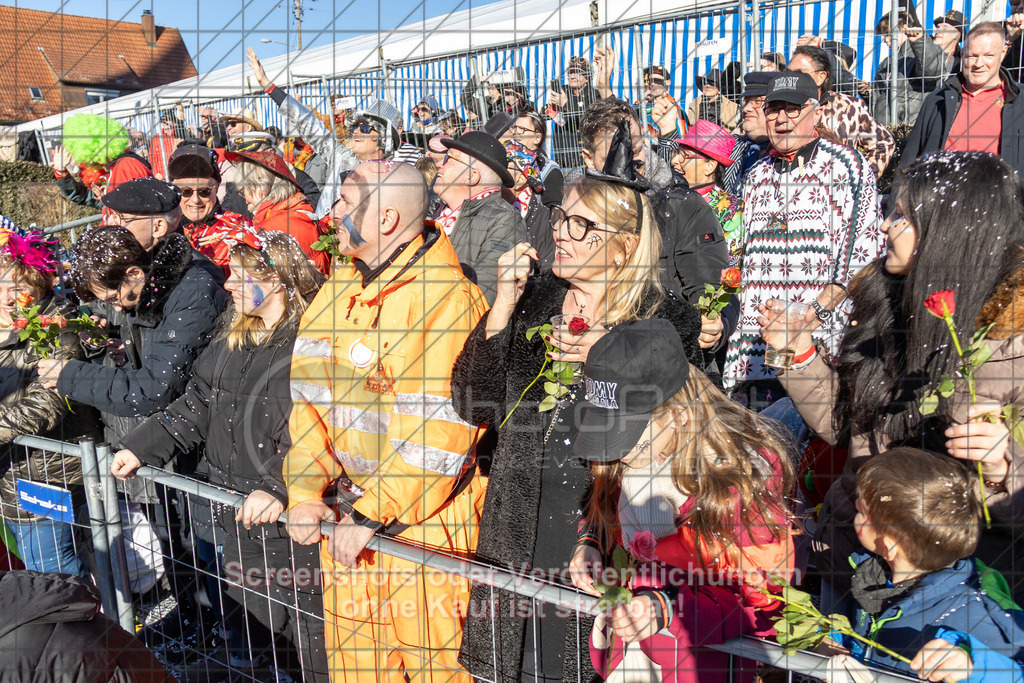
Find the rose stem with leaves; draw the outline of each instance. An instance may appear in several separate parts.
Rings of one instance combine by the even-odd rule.
[[[790,606],[819,622],[819,626],[831,629],[835,627],[831,619],[814,608],[787,599],[782,595],[772,593],[764,588],[761,592]],[[854,638],[868,646],[893,658],[910,665],[911,660],[876,642],[858,634],[851,628],[837,628],[839,632]]]
[[[977,404],[977,397],[974,373],[969,360],[964,360],[964,353],[951,315],[941,316],[949,330],[957,353],[963,365],[962,374],[966,382],[970,396],[972,405]],[[986,486],[981,460],[977,460],[976,465],[977,471],[981,486],[981,497],[986,528],[991,529],[991,518],[987,503],[985,490]],[[948,313],[948,309],[943,301],[944,312]]]

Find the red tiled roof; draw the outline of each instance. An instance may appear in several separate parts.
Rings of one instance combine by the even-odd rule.
[[[128,92],[143,90],[198,75],[177,28],[157,26],[155,46],[148,45],[139,23],[84,17],[0,5],[0,120],[23,121],[58,113],[84,103],[63,103],[60,86],[86,86]],[[29,87],[41,88],[44,102],[31,102]]]

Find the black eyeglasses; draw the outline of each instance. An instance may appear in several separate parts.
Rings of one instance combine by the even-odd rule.
[[[364,134],[369,134],[374,132],[374,128],[370,124],[366,123],[360,123],[353,128],[351,132],[358,132]]]
[[[559,230],[563,224],[567,224],[567,231],[570,238],[575,241],[579,242],[584,240],[589,232],[594,230],[606,232],[620,232],[618,230],[578,215],[568,215],[561,206],[555,205],[550,208],[550,222],[553,230]]]
[[[211,188],[198,188],[186,187],[184,188],[178,187],[183,199],[190,199],[194,194],[198,194],[199,197],[203,199],[207,199],[211,197],[214,190]]]

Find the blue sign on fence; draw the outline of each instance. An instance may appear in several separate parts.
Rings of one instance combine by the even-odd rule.
[[[51,485],[25,480],[18,478],[16,484],[18,505],[20,509],[38,516],[65,523],[74,523],[74,514],[71,493],[66,489]]]

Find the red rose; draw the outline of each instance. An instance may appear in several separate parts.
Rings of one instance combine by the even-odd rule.
[[[944,290],[930,294],[924,302],[924,305],[930,313],[940,318],[952,317],[955,312],[955,296],[953,290]]]
[[[583,317],[573,317],[569,324],[569,329],[572,334],[578,335],[590,329],[589,325]]]
[[[56,323],[61,329],[65,328],[67,325],[67,321],[62,317],[56,317],[50,320],[52,323]]]
[[[741,273],[740,269],[733,267],[721,271],[721,284],[730,288],[739,288],[742,282]]]
[[[27,318],[19,317],[14,321],[13,326],[13,330],[21,330],[25,329],[28,323]]]
[[[51,320],[49,317],[50,316],[42,315],[39,318],[40,325],[45,327],[46,326],[50,324]]]
[[[652,532],[648,530],[644,530],[635,534],[629,545],[630,554],[634,557],[645,562],[650,562],[655,560],[657,542]]]

